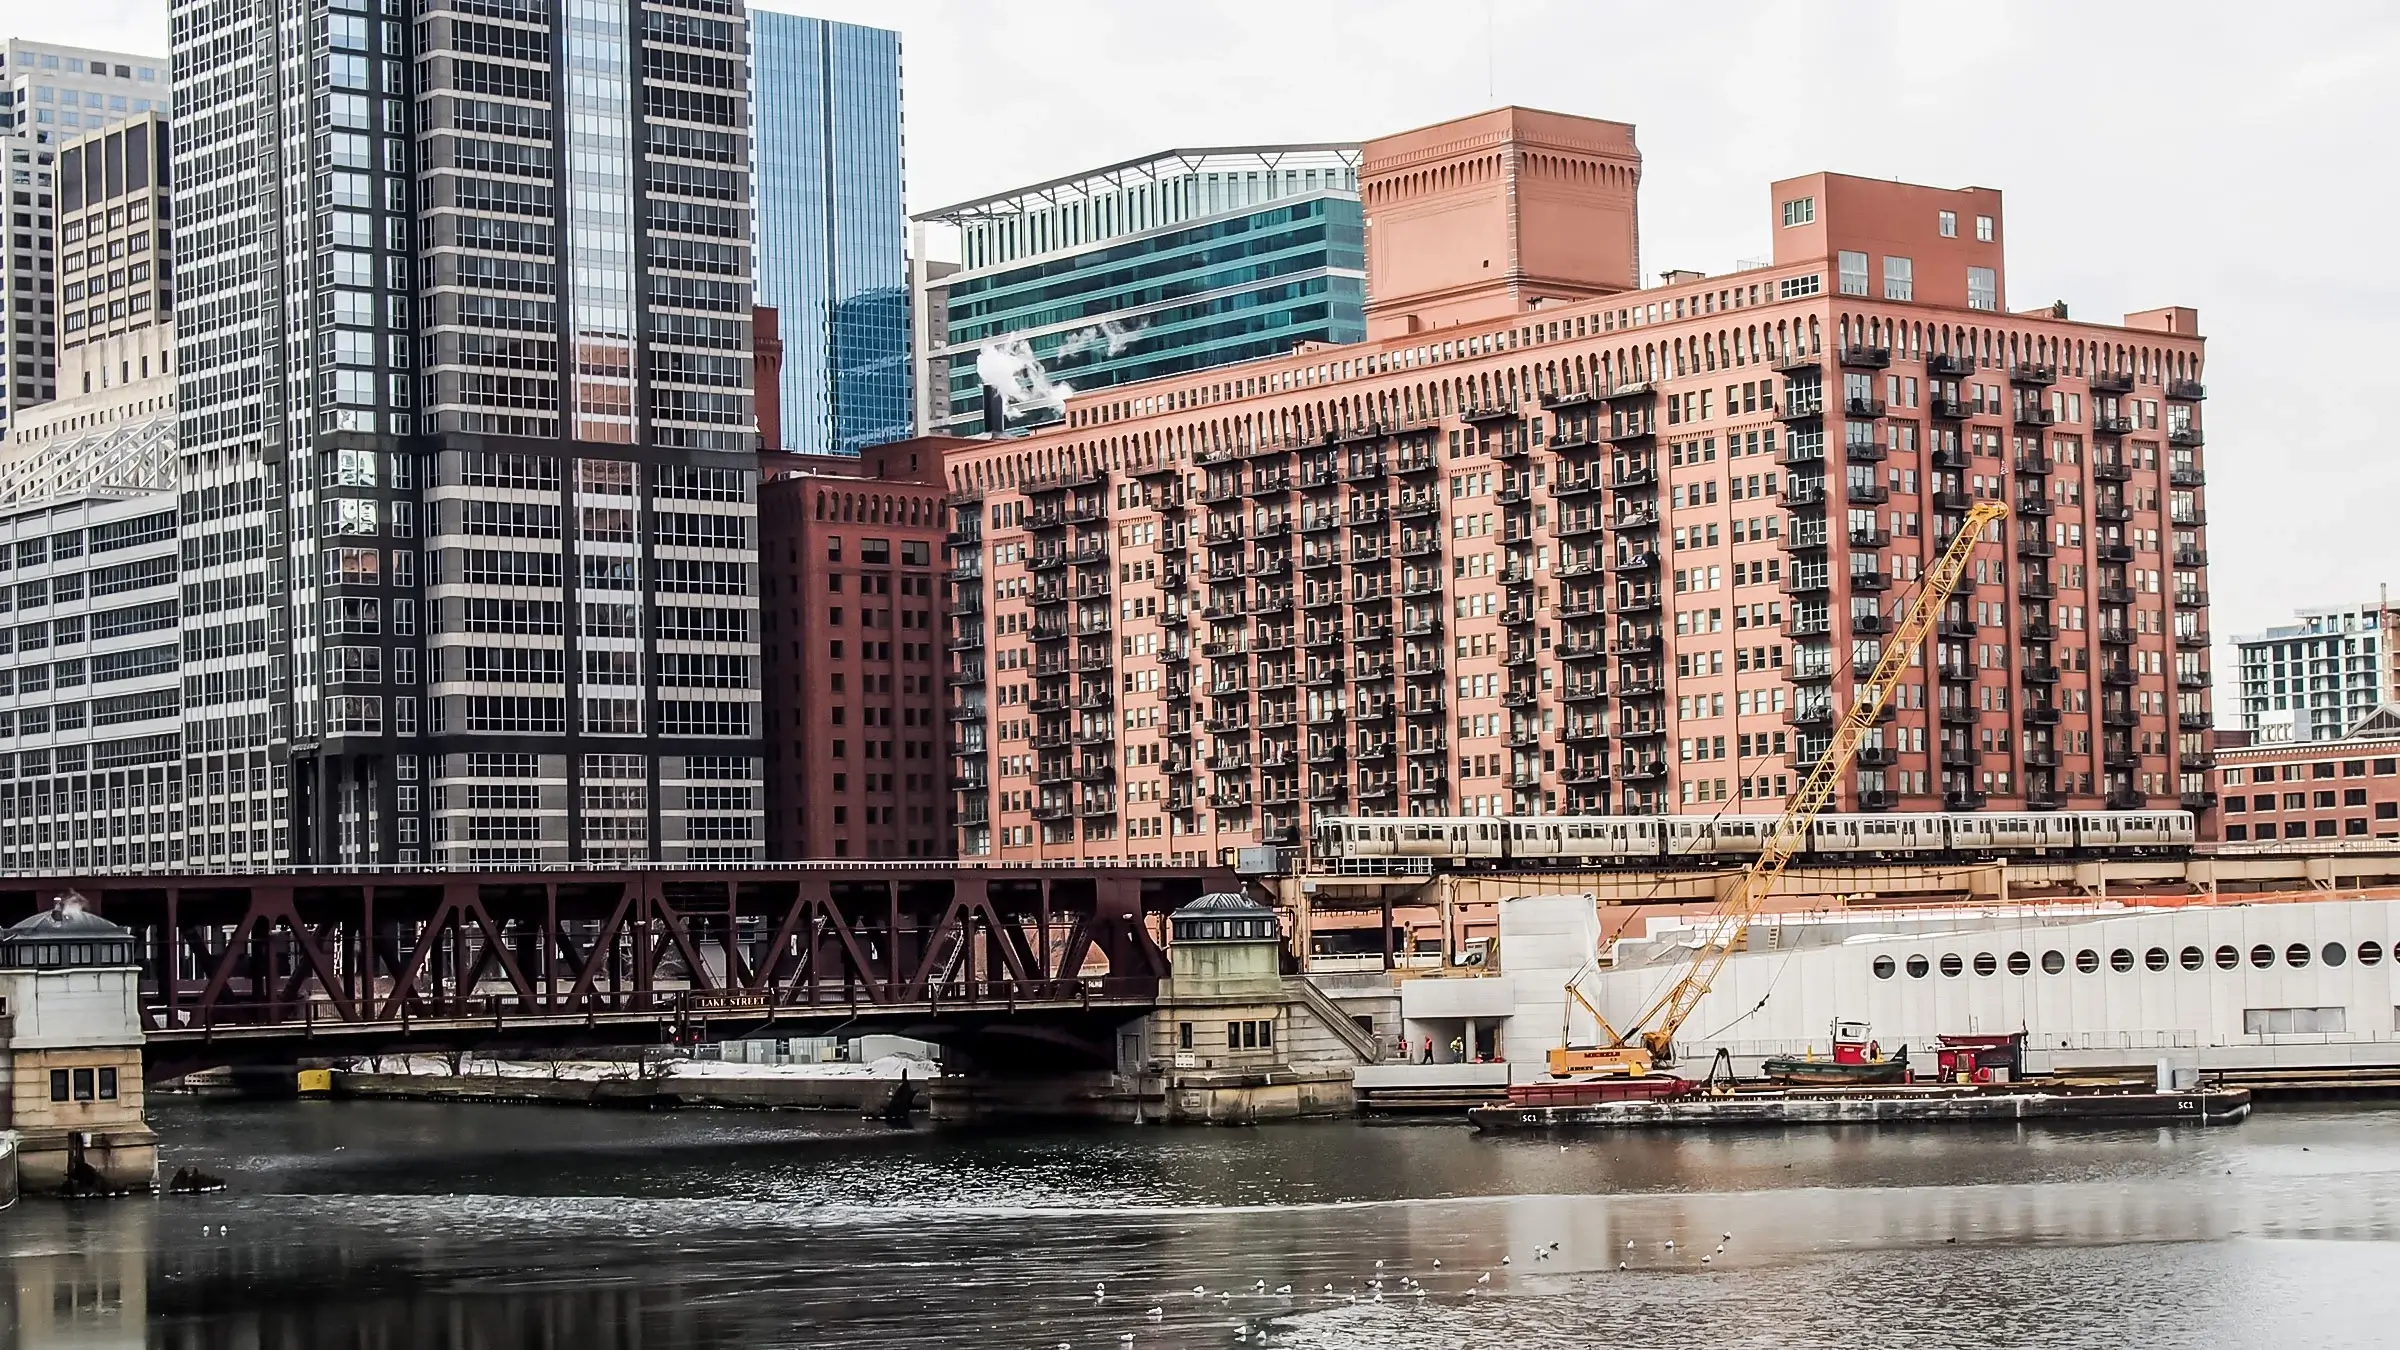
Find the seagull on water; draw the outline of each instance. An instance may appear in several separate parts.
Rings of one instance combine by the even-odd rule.
[[[1163,1307],[1154,1306],[1147,1310],[1145,1315],[1149,1320],[1156,1321],[1163,1319]]]
[[[1491,1276],[1490,1272],[1484,1272],[1476,1281],[1477,1285],[1486,1285],[1490,1282]]]

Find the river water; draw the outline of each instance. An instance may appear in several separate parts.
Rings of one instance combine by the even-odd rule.
[[[533,1107],[167,1101],[153,1117],[166,1142],[161,1170],[196,1164],[234,1182],[224,1195],[67,1206],[30,1199],[0,1217],[9,1345],[489,1350],[827,1346],[1116,1350],[1158,1347],[1526,1347],[2387,1347],[2400,1344],[2400,1109],[2279,1109],[2218,1129],[1847,1131],[1485,1140],[1455,1125],[1329,1123],[1240,1130],[1117,1129],[974,1136],[801,1114],[626,1114]]]

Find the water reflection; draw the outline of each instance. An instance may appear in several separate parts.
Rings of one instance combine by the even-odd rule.
[[[631,1115],[497,1108],[289,1104],[162,1111],[168,1167],[193,1163],[238,1179],[227,1196],[69,1207],[27,1201],[0,1220],[14,1343],[23,1346],[633,1348],[742,1346],[1089,1347],[1276,1344],[1346,1350],[1372,1346],[1691,1346],[1699,1309],[1709,1345],[2383,1345],[2400,1303],[2400,1113],[2263,1114],[2229,1131],[1848,1133],[1489,1140],[1444,1126],[1064,1133],[988,1138],[895,1132],[807,1116]]]

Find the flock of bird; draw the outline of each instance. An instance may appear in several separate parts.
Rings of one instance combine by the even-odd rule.
[[[1142,1314],[1145,1323],[1159,1325],[1166,1320],[1171,1302],[1187,1298],[1195,1305],[1213,1299],[1223,1308],[1238,1297],[1279,1300],[1288,1307],[1296,1307],[1301,1298],[1315,1299],[1326,1306],[1385,1303],[1389,1299],[1422,1299],[1430,1292],[1425,1284],[1409,1274],[1385,1275],[1386,1261],[1376,1260],[1373,1274],[1352,1291],[1343,1291],[1334,1283],[1326,1283],[1319,1290],[1296,1293],[1289,1283],[1270,1288],[1264,1279],[1256,1280],[1247,1290],[1194,1285],[1188,1292],[1153,1301]],[[1234,1343],[1252,1346],[1271,1346],[1271,1314],[1264,1318],[1238,1317],[1228,1323]],[[1464,1287],[1464,1297],[1476,1297],[1490,1287],[1495,1271],[1485,1270]],[[1734,1234],[1724,1231],[1713,1250],[1699,1256],[1698,1266],[1709,1266],[1724,1253]],[[1668,1238],[1658,1248],[1671,1263],[1678,1253],[1694,1250]],[[1547,1261],[1562,1248],[1558,1241],[1535,1248],[1532,1261]],[[1091,1302],[1096,1306],[1107,1305],[1111,1296],[1106,1282],[1095,1285]],[[1116,1335],[1119,1346],[1134,1344],[1138,1333],[1128,1330]],[[1631,1258],[1618,1260],[1617,1271],[1631,1270]],[[1439,1258],[1431,1259],[1431,1271],[1440,1272],[1444,1263]],[[1623,1246],[1628,1253],[1637,1250],[1636,1242],[1628,1239]],[[1075,1350],[1071,1342],[1060,1341],[1056,1350]],[[1502,1255],[1500,1266],[1512,1267],[1513,1257]]]

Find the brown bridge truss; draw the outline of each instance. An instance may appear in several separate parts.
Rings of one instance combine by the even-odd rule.
[[[141,1012],[154,1067],[381,1051],[412,1046],[622,1044],[683,1030],[712,1035],[799,1034],[850,1023],[947,1039],[974,1038],[1011,1023],[1076,1030],[1070,1041],[1090,1052],[1106,1042],[1105,1030],[1150,1007],[1166,968],[1159,916],[1207,891],[1241,889],[1232,873],[1211,869],[960,868],[888,866],[559,872],[321,871],[268,875],[0,879],[0,921],[14,920],[72,889],[96,912],[135,931],[142,964]]]

